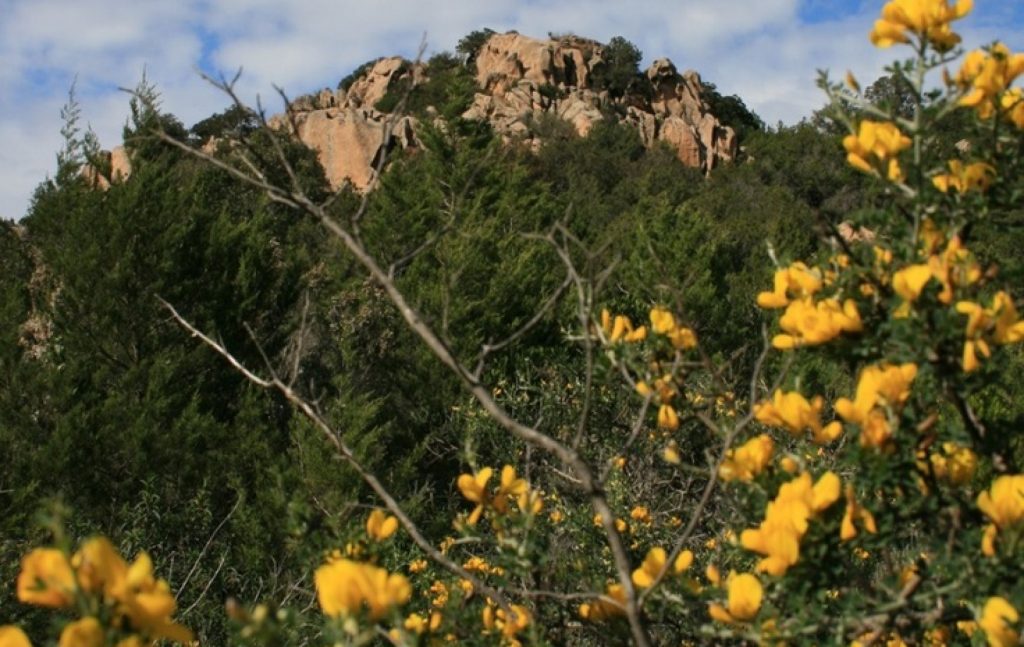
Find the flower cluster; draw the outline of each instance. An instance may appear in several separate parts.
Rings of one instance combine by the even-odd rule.
[[[493,475],[493,468],[486,467],[473,474],[461,474],[457,481],[457,486],[466,499],[477,504],[467,519],[468,525],[476,525],[485,509],[489,508],[499,515],[506,515],[509,510],[508,504],[511,497],[515,501],[519,510],[525,513],[536,514],[542,510],[543,499],[530,489],[529,484],[523,479],[517,476],[515,468],[506,464],[502,469],[497,490],[493,492],[488,489],[488,483]]]
[[[911,36],[931,45],[938,51],[949,50],[960,42],[960,37],[950,29],[950,23],[965,16],[973,7],[973,0],[958,0],[955,5],[950,5],[948,0],[890,0],[883,8],[881,18],[877,20],[870,34],[870,41],[878,47],[888,47],[898,43],[910,43]]]
[[[881,174],[891,181],[898,182],[903,180],[903,173],[898,161],[898,154],[911,146],[911,139],[902,133],[896,125],[890,122],[878,122],[866,119],[860,122],[857,132],[846,136],[843,141],[843,145],[847,152],[847,161],[853,166],[865,172],[877,175]]]
[[[133,647],[163,639],[179,642],[190,642],[193,637],[191,631],[171,619],[176,609],[176,601],[166,581],[154,577],[151,558],[144,551],[129,565],[107,538],[96,537],[86,541],[70,559],[63,550],[56,548],[36,548],[23,557],[16,585],[18,599],[23,603],[58,609],[80,608],[89,610],[89,614],[67,625],[61,634],[60,645],[102,646],[112,639],[120,647]]]
[[[811,518],[831,506],[840,497],[840,480],[833,472],[827,472],[813,484],[809,473],[804,472],[794,479],[782,485],[775,499],[768,504],[764,519],[758,528],[744,530],[739,537],[743,547],[765,556],[757,565],[757,570],[780,576],[799,560],[800,542],[807,530]]]
[[[756,419],[766,425],[784,429],[794,436],[799,437],[807,431],[811,431],[813,442],[822,445],[836,440],[842,432],[842,425],[837,420],[822,426],[821,413],[824,406],[824,399],[818,395],[809,402],[800,392],[785,392],[776,389],[772,401],[757,403],[754,410]]]
[[[1019,524],[1024,520],[1024,475],[1005,475],[996,478],[988,491],[984,491],[977,497],[977,504],[979,508],[992,522],[986,526],[983,534],[982,551],[986,556],[994,556],[996,543],[999,533]]]
[[[667,554],[664,548],[655,546],[649,550],[640,567],[633,571],[631,578],[634,585],[640,588],[648,588],[667,571]],[[692,551],[684,550],[677,556],[672,565],[672,571],[676,576],[688,570],[692,563],[694,558]]]
[[[727,623],[747,622],[755,618],[760,609],[763,597],[763,586],[755,575],[748,573],[740,573],[731,572],[727,577],[728,600],[726,608],[717,603],[709,603],[709,615],[716,621]]]
[[[972,301],[961,301],[956,304],[956,311],[967,316],[967,325],[965,329],[965,340],[962,359],[962,366],[965,372],[975,371],[980,365],[978,354],[989,358],[991,354],[990,344],[1009,344],[1024,341],[1024,321],[1021,321],[1011,298],[1005,291],[1000,291],[992,298],[992,305],[986,308]]]
[[[332,560],[318,568],[314,575],[318,601],[324,614],[333,618],[355,616],[365,607],[371,619],[380,619],[394,607],[405,603],[410,599],[412,592],[411,585],[405,576],[397,573],[389,574],[385,569],[369,564],[342,558]]]
[[[771,437],[766,434],[762,434],[737,447],[728,451],[718,470],[719,479],[729,482],[734,480],[751,481],[769,465],[774,453],[774,443]]]
[[[1011,88],[1012,82],[1024,72],[1024,53],[1013,53],[1002,43],[996,43],[988,50],[975,50],[967,54],[960,70],[953,81],[965,94],[960,100],[960,105],[975,109],[980,119],[986,120],[1001,112],[1019,127],[1024,127],[1024,108],[1021,104],[1022,97],[1019,89]]]
[[[917,366],[912,363],[906,363],[899,366],[884,364],[866,366],[861,372],[854,399],[840,398],[835,405],[836,412],[847,422],[857,425],[861,430],[860,441],[862,446],[879,449],[884,448],[892,436],[895,420],[910,394],[910,386],[917,374]]]

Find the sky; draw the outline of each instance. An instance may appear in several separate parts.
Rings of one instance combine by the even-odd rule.
[[[278,111],[274,84],[293,96],[336,85],[347,73],[366,60],[389,55],[414,56],[425,38],[428,54],[453,49],[461,37],[484,26],[501,32],[513,29],[534,37],[570,32],[604,41],[619,35],[636,44],[644,53],[644,64],[668,56],[680,70],[694,69],[726,95],[736,94],[768,124],[794,124],[824,104],[815,82],[818,69],[829,69],[837,79],[850,69],[866,86],[901,52],[873,48],[866,37],[884,2],[878,0],[388,0],[0,0],[0,218],[18,220],[26,213],[34,188],[56,169],[56,154],[61,146],[61,110],[74,83],[83,125],[91,126],[106,149],[117,145],[128,113],[128,97],[120,88],[135,87],[144,73],[161,94],[162,106],[188,126],[227,107],[225,96],[201,79],[199,72],[230,77],[243,69],[239,88],[246,101],[260,96],[270,111]],[[954,26],[968,48],[978,47],[1001,37],[1015,52],[1024,49],[1024,0],[976,0],[972,14]]]

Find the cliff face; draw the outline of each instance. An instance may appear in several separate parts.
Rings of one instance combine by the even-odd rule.
[[[513,33],[491,36],[477,56],[477,82],[481,89],[464,118],[488,120],[496,131],[508,137],[533,139],[529,125],[542,113],[552,114],[572,124],[580,135],[585,136],[597,121],[604,119],[609,112],[619,112],[624,122],[636,128],[647,147],[663,140],[673,148],[683,164],[709,171],[717,165],[734,159],[737,148],[735,133],[716,119],[703,99],[700,76],[692,70],[680,75],[669,59],[658,59],[645,73],[652,93],[648,96],[633,92],[613,101],[606,91],[596,91],[593,81],[597,69],[604,64],[602,44],[587,39],[537,40]],[[553,86],[555,92],[543,90]]]
[[[595,82],[603,64],[604,44],[576,36],[542,40],[511,32],[491,35],[475,58],[475,75],[478,91],[462,118],[487,121],[506,141],[523,143],[537,149],[543,144],[531,127],[543,115],[551,115],[571,124],[581,136],[586,136],[597,122],[612,117],[635,128],[647,147],[665,141],[684,165],[708,171],[735,158],[738,143],[734,131],[717,120],[703,98],[700,76],[692,70],[680,74],[669,59],[657,59],[645,73],[645,89],[628,89],[622,97],[613,98]],[[271,119],[271,126],[289,129],[294,122],[299,139],[316,151],[334,189],[348,182],[360,191],[371,185],[381,153],[388,147],[416,148],[415,118],[404,116],[396,119],[374,107],[399,80],[424,81],[425,65],[414,65],[398,57],[379,59],[346,90],[325,90],[296,99],[290,107],[290,117],[281,114]],[[126,156],[115,148],[117,159],[118,177],[126,178],[131,169]]]

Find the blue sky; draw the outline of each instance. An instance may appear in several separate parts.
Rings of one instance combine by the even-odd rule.
[[[831,69],[837,78],[850,68],[864,83],[874,79],[897,51],[873,49],[866,38],[883,0],[637,0],[527,0],[175,0],[0,0],[0,218],[17,219],[25,214],[33,188],[55,169],[55,155],[60,146],[60,109],[74,78],[83,116],[107,148],[116,145],[128,112],[126,95],[117,89],[136,85],[144,68],[161,93],[164,107],[189,125],[225,107],[224,98],[199,78],[196,69],[230,75],[241,66],[245,71],[240,88],[245,99],[273,98],[272,84],[281,85],[293,96],[327,86],[332,87],[355,66],[371,58],[392,54],[413,55],[425,33],[429,52],[452,49],[462,35],[482,27],[542,37],[549,32],[572,32],[605,41],[619,34],[639,45],[647,62],[667,55],[681,69],[694,68],[726,94],[737,94],[768,123],[795,123],[823,104],[814,82],[817,68]],[[974,13],[956,26],[970,48],[1001,38],[1015,50],[1024,50],[1024,2],[1020,0],[976,0]]]

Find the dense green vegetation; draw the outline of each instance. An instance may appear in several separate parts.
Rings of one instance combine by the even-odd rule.
[[[258,159],[271,159],[280,144],[310,195],[326,198],[328,186],[311,150],[255,129],[251,115],[232,107],[187,129],[173,117],[136,102],[125,136],[134,160],[131,179],[99,192],[80,173],[82,154],[67,155],[54,179],[40,184],[25,220],[0,224],[0,446],[6,448],[0,481],[0,617],[21,624],[41,645],[48,619],[15,602],[12,587],[20,555],[42,538],[35,514],[67,507],[70,534],[106,533],[130,553],[145,547],[180,596],[181,617],[208,644],[226,644],[225,599],[310,600],[309,574],[329,550],[357,534],[374,499],[355,473],[334,459],[320,435],[282,401],[254,387],[172,321],[160,301],[169,302],[200,330],[208,331],[259,374],[271,363],[312,400],[355,449],[365,465],[383,477],[435,544],[450,532],[450,520],[463,503],[451,484],[467,463],[500,464],[522,451],[474,411],[452,376],[414,340],[375,283],[314,224],[218,170],[147,136],[155,124],[196,146],[211,136],[243,137]],[[538,154],[503,146],[487,127],[458,119],[472,97],[473,80],[466,69],[488,31],[467,35],[456,55],[438,54],[427,63],[429,82],[411,90],[398,84],[377,107],[390,110],[404,99],[413,115],[434,107],[449,127],[422,127],[423,149],[393,161],[359,223],[362,240],[385,265],[394,264],[398,284],[461,358],[523,326],[561,283],[565,267],[547,236],[568,244],[577,268],[595,277],[610,269],[598,301],[615,311],[643,315],[651,303],[670,304],[698,334],[704,350],[731,369],[720,378],[737,391],[744,388],[768,317],[754,305],[756,294],[771,283],[770,253],[783,262],[825,253],[839,223],[852,213],[871,212],[879,195],[844,161],[838,134],[808,124],[770,129],[737,98],[712,93],[712,110],[743,133],[745,162],[719,168],[709,178],[682,166],[668,148],[645,149],[633,128],[601,121],[585,139],[555,125]],[[584,350],[565,339],[576,296],[567,295],[518,344],[492,357],[485,376],[507,392],[510,410],[528,419],[539,411],[561,412],[544,424],[571,426],[582,406],[569,392],[532,390],[536,384],[571,384]],[[1019,273],[1020,215],[1011,211],[978,226],[979,252]],[[601,82],[616,97],[636,80],[640,51],[623,39],[613,40]],[[360,196],[344,192],[331,206],[340,217],[355,211]],[[625,396],[611,394],[593,405],[613,412]],[[842,378],[822,373],[823,391],[834,390]],[[1009,425],[1020,420],[1019,405],[1001,414]],[[283,170],[270,164],[263,171],[284,181]],[[69,151],[82,149],[69,129]]]

